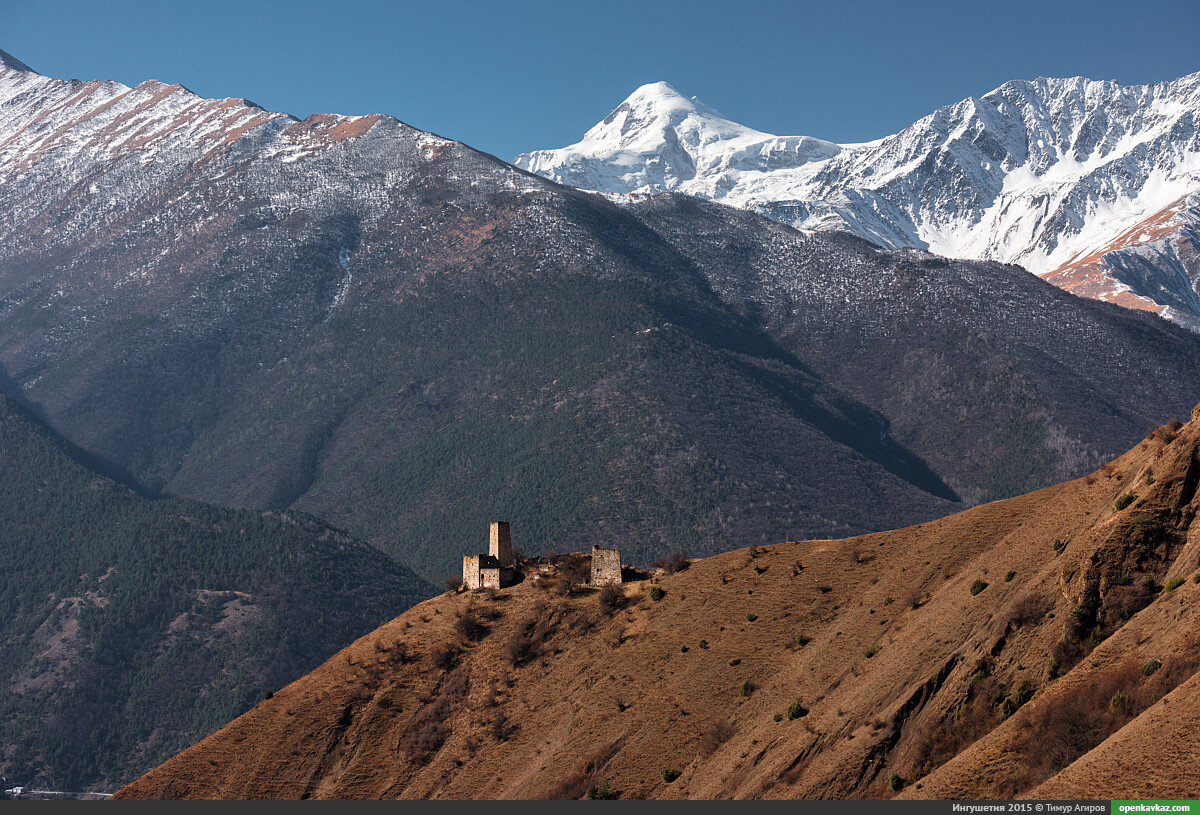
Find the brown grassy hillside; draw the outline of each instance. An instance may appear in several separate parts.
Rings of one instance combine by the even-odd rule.
[[[744,549],[696,561],[684,570],[624,586],[624,608],[591,589],[565,594],[563,576],[533,577],[496,595],[448,593],[412,608],[216,733],[122,790],[118,797],[517,798],[581,797],[591,790],[625,798],[968,797],[1198,797],[1197,609],[1200,527],[1193,531],[1200,467],[1199,407],[1188,425],[1160,427],[1133,450],[1084,478],[910,528],[843,540],[812,541]]]

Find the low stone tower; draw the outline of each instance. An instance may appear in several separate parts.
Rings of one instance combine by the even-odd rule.
[[[501,568],[513,566],[513,558],[509,523],[504,521],[492,521],[490,527],[489,554],[498,560]]]
[[[489,555],[468,555],[463,557],[463,586],[468,590],[491,588],[498,589],[502,587],[501,575],[502,570],[497,560]]]
[[[622,574],[620,553],[618,549],[602,548],[593,544],[591,567],[591,581],[592,586],[615,585],[621,585],[623,581]]]

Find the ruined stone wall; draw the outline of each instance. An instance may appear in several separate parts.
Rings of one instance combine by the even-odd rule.
[[[502,570],[498,567],[493,567],[489,568],[482,568],[480,571],[480,588],[491,588],[498,589],[502,587],[501,574]]]
[[[591,574],[591,584],[595,586],[608,585],[620,585],[622,581],[621,562],[619,550],[602,548],[594,545],[592,551]]]

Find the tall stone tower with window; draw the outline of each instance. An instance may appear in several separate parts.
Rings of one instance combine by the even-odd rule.
[[[492,521],[490,527],[489,555],[497,559],[501,567],[511,567],[514,562],[513,558],[509,523],[504,521]]]

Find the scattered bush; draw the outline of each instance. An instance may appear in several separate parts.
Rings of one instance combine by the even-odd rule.
[[[458,648],[452,644],[447,643],[437,647],[431,652],[431,660],[434,667],[443,671],[448,671],[452,669],[457,661],[458,653]]]
[[[823,594],[828,593],[832,591],[832,587],[827,585],[822,585],[817,587],[818,591]]]
[[[606,615],[610,615],[622,608],[627,604],[627,600],[622,591],[614,586],[610,585],[606,585],[600,591],[598,600],[601,611]]]
[[[664,768],[662,771],[662,777],[665,783],[670,783],[677,779],[680,775],[680,772],[675,770]]]
[[[607,800],[615,797],[611,790],[607,781],[603,781],[598,784],[594,784],[589,786],[586,793],[587,800]]]
[[[477,615],[473,609],[466,609],[461,611],[454,625],[456,631],[468,642],[477,642],[484,639],[491,630]]]
[[[787,710],[787,718],[790,720],[794,720],[806,716],[809,711],[806,707],[804,707],[801,701],[797,700],[790,705]]]
[[[619,743],[615,743],[604,750],[590,754],[583,758],[574,770],[560,776],[557,784],[551,789],[546,797],[551,800],[577,800],[593,787],[600,793],[602,784],[597,783],[598,774],[617,751]],[[615,797],[615,793],[610,792],[610,797]],[[602,785],[607,791],[607,784]]]
[[[701,734],[699,748],[701,755],[706,756],[711,755],[719,746],[732,737],[735,731],[733,724],[725,720],[718,720],[711,723]]]
[[[463,581],[461,576],[451,576],[444,579],[444,586],[447,591],[457,591],[463,587]]]
[[[732,667],[737,665],[741,662],[740,658],[733,658],[728,661],[728,665]]]
[[[748,622],[754,622],[758,617],[758,615],[754,613],[749,613],[745,616]]]
[[[541,654],[541,647],[549,633],[552,624],[545,614],[544,608],[540,606],[534,609],[532,617],[522,626],[515,631],[506,645],[505,652],[511,664],[515,667],[529,660],[534,659]]]
[[[1056,538],[1053,543],[1053,549],[1056,553],[1062,551],[1066,547],[1066,543],[1065,543],[1060,539]]]
[[[1137,498],[1137,495],[1133,493],[1124,493],[1117,498],[1115,505],[1116,510],[1120,511],[1124,509],[1134,502]]]
[[[491,724],[491,732],[494,739],[498,742],[506,742],[516,731],[517,727],[512,723],[504,712],[497,710]]]
[[[671,574],[685,570],[691,565],[687,551],[679,551],[669,556],[658,560],[653,563],[654,567],[663,569],[667,574]]]
[[[783,718],[783,714],[781,713],[775,713],[772,719],[776,722],[780,722]]]
[[[1025,718],[1018,730],[1021,739],[1015,746],[1022,759],[1025,771],[1012,774],[1008,787],[997,790],[999,797],[1014,797],[1015,793],[1031,788],[1075,761],[1194,674],[1200,661],[1194,635],[1180,652],[1180,657],[1162,668],[1156,660],[1139,669],[1133,660],[1094,673],[1086,683],[1080,683],[1067,692],[1050,697],[1045,703],[1022,713]],[[1162,670],[1153,680],[1144,679],[1149,664],[1155,664],[1154,672]]]
[[[893,792],[899,792],[903,786],[903,779],[896,773],[892,773],[889,778],[888,783],[888,788]]]
[[[1161,666],[1161,662],[1156,659],[1150,659],[1141,669],[1141,674],[1147,678],[1157,672]]]
[[[1169,592],[1173,591],[1183,584],[1185,582],[1184,578],[1177,576],[1169,579],[1165,585],[1165,590]]]
[[[977,579],[970,585],[970,592],[972,596],[977,595],[987,588],[989,584],[981,579]]]
[[[803,634],[798,634],[795,639],[796,644],[801,647],[806,646],[810,641],[811,643],[811,638]]]
[[[591,572],[590,567],[583,556],[576,555],[568,555],[557,563],[558,574],[563,581],[560,591],[566,594],[572,593],[583,587],[590,578]]]
[[[417,764],[422,765],[428,762],[441,747],[449,733],[447,722],[449,718],[450,708],[448,701],[440,696],[436,702],[423,708],[413,720],[405,731],[400,740],[400,747],[408,753]]]
[[[1164,443],[1170,443],[1175,437],[1178,431],[1182,427],[1182,423],[1177,420],[1174,420],[1157,428],[1148,435],[1147,439],[1155,439]]]
[[[881,646],[877,644],[873,644],[865,649],[864,649],[863,653],[866,658],[871,658],[875,655],[881,650]]]
[[[1004,578],[1004,582],[1011,582],[1015,578],[1016,574],[1015,570],[1010,570],[1005,573]]]
[[[663,589],[659,586],[655,585],[649,589],[649,596],[652,601],[657,601],[661,600],[665,593]]]
[[[1192,578],[1194,583],[1200,584],[1200,572],[1198,572],[1192,576],[1194,577]]]
[[[746,698],[750,697],[756,687],[748,680],[742,682],[739,688],[739,695]]]
[[[382,709],[386,710],[391,708],[394,704],[393,700],[389,697],[382,697],[377,700],[377,706]]]

